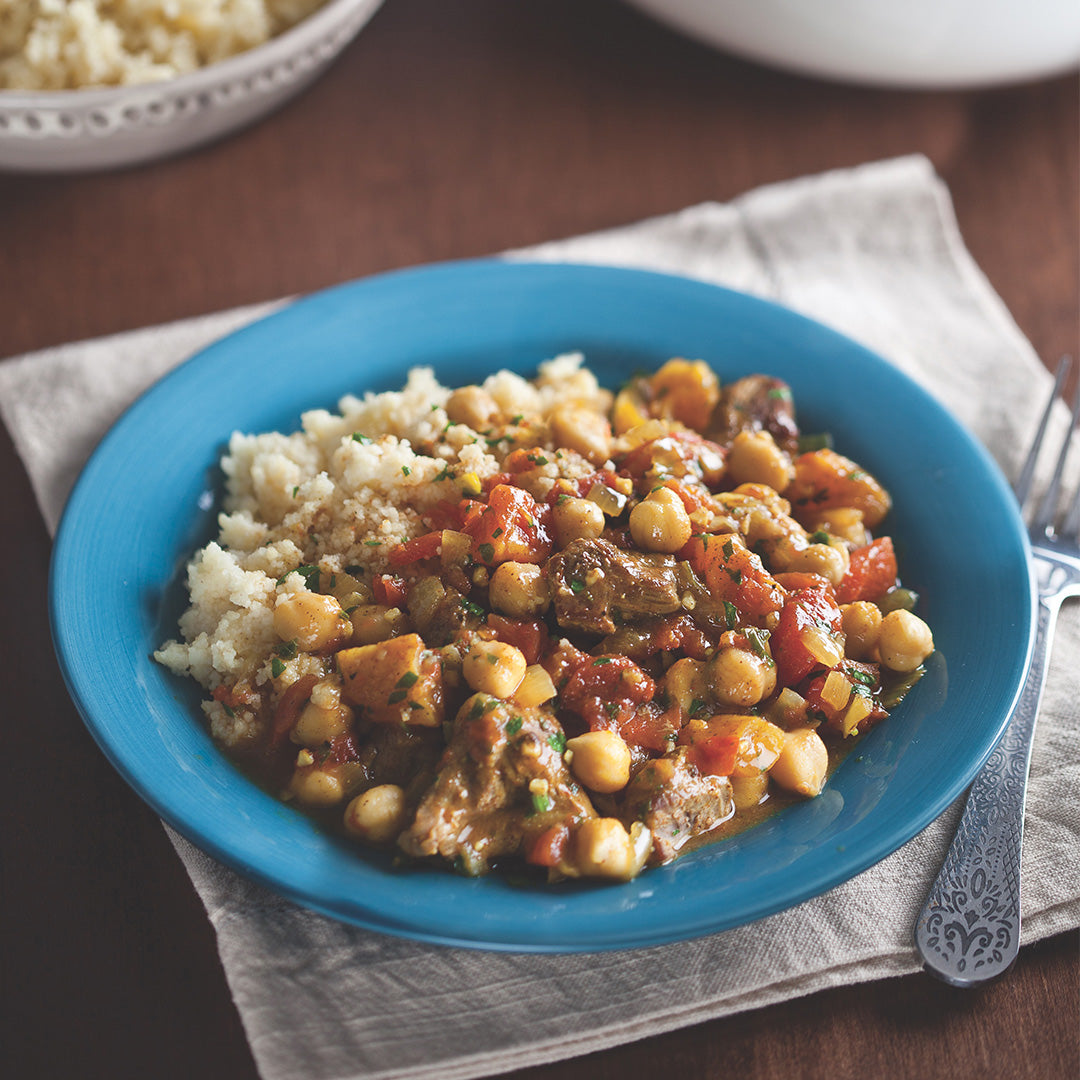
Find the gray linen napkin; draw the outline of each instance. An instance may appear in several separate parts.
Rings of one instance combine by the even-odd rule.
[[[568,956],[497,954],[422,945],[348,927],[307,912],[229,871],[170,833],[215,926],[221,958],[260,1071],[265,1078],[472,1077],[555,1060],[834,986],[913,972],[919,967],[911,944],[912,924],[957,822],[958,804],[897,853],[824,896],[748,926],[696,941],[637,951]],[[763,188],[725,205],[707,204],[633,226],[515,253],[511,257],[638,266],[698,277],[778,300],[854,337],[886,356],[954,411],[1013,476],[1050,380],[1001,303],[962,245],[946,191],[924,158],[911,157]],[[271,310],[261,305],[41,352],[0,365],[0,406],[51,530],[82,462],[108,426],[141,389],[203,344]],[[1080,835],[1080,722],[1070,667],[1080,653],[1080,610],[1073,604],[1063,614],[1032,764],[1024,861],[1024,942],[1080,926],[1080,886],[1076,872]]]

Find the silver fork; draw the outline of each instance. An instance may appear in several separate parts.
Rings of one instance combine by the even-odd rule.
[[[1080,385],[1072,408],[1072,420],[1058,455],[1053,478],[1029,528],[1034,570],[1039,593],[1037,635],[1027,678],[1004,735],[971,787],[957,833],[915,925],[915,943],[928,972],[957,987],[975,987],[1004,973],[1017,956],[1020,940],[1020,869],[1025,793],[1035,723],[1049,665],[1054,627],[1062,600],[1080,595],[1080,489],[1059,528],[1054,527],[1055,513],[1071,435],[1080,413]],[[1053,406],[1070,365],[1067,356],[1059,364],[1055,385],[1014,491],[1021,508],[1027,500],[1037,459]]]

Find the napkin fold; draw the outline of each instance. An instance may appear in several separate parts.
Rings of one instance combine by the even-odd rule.
[[[263,1078],[470,1078],[548,1062],[826,988],[917,971],[911,928],[957,824],[959,803],[899,851],[826,895],[745,927],[695,941],[641,950],[562,956],[489,953],[424,945],[350,927],[303,910],[213,861],[169,830],[215,929],[222,963]],[[915,156],[765,187],[726,204],[709,203],[631,226],[511,253],[509,258],[632,266],[698,277],[778,301],[852,336],[886,357],[937,397],[990,449],[1008,476],[1014,476],[1051,383],[1038,359],[963,246],[945,188],[926,159]],[[68,492],[92,447],[139,392],[195,350],[277,306],[262,304],[35,353],[0,364],[0,412],[24,461],[46,522],[54,531]],[[1070,666],[1080,654],[1080,611],[1074,603],[1063,610],[1032,761],[1024,852],[1023,941],[1027,942],[1080,926],[1076,852],[1080,849],[1080,718]],[[1056,445],[1068,419],[1060,409],[1049,442]],[[1075,452],[1069,483],[1079,480]]]

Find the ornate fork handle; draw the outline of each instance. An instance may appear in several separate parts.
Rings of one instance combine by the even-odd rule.
[[[915,926],[915,942],[927,970],[950,984],[963,987],[979,984],[1003,974],[1016,958],[1020,943],[1020,866],[1026,786],[1036,719],[1047,675],[1056,619],[1063,598],[1058,577],[1061,568],[1039,559],[1035,563],[1040,580],[1037,635],[1029,673],[1007,729],[970,790],[959,828]]]

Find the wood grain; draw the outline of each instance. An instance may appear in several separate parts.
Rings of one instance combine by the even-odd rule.
[[[761,183],[905,153],[926,153],[950,187],[966,244],[1043,358],[1078,350],[1077,306],[1080,163],[1076,77],[977,93],[904,93],[835,86],[777,73],[716,54],[660,28],[613,0],[561,0],[529,5],[487,0],[391,0],[322,82],[266,122],[187,157],[118,173],[68,177],[0,177],[0,356],[314,288],[388,268],[481,254],[628,222],[709,199],[724,200]],[[0,820],[5,1065],[19,1077],[254,1078],[254,1067],[219,966],[209,923],[156,819],[118,778],[85,731],[67,696],[49,644],[46,599],[49,540],[6,432],[0,436],[0,471],[6,493],[0,562],[7,570],[0,645],[6,668],[6,809]],[[1077,936],[1072,934],[1026,949],[1006,980],[979,993],[954,991],[921,976],[832,991],[572,1061],[522,1072],[521,1080],[566,1080],[675,1071],[688,1078],[737,1073],[751,1080],[785,1077],[1060,1077],[1080,1074]]]

